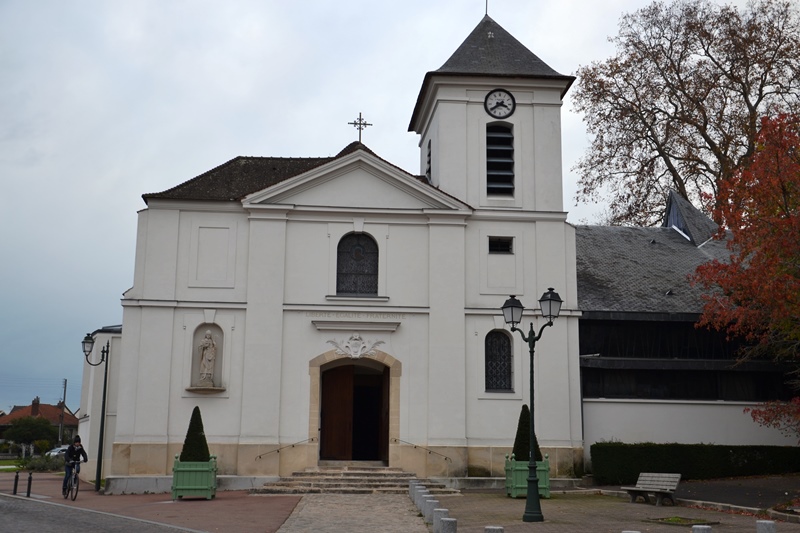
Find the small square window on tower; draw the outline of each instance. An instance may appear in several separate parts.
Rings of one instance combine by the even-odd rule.
[[[489,237],[489,253],[498,254],[513,254],[513,237]]]

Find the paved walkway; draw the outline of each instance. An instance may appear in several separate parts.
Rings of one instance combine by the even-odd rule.
[[[95,493],[92,485],[84,484],[76,501],[65,500],[60,496],[61,474],[33,474],[30,499],[26,498],[27,474],[20,476],[17,497],[45,505],[64,505],[72,508],[123,516],[154,523],[165,524],[191,531],[246,533],[352,532],[423,533],[430,531],[406,495],[314,495],[298,496],[250,495],[244,491],[219,492],[214,500],[180,500],[173,502],[169,494],[124,495],[107,496]],[[726,500],[743,497],[749,502],[782,500],[800,495],[800,476],[774,476],[768,477],[681,483],[684,491],[712,499],[694,506],[657,507],[643,504],[631,504],[624,498],[598,494],[597,490],[556,494],[550,499],[540,501],[545,522],[533,524],[521,522],[526,500],[508,498],[501,492],[466,492],[460,495],[439,497],[440,506],[449,509],[450,516],[458,519],[458,533],[483,533],[486,525],[502,525],[506,533],[520,532],[617,533],[628,530],[652,533],[676,533],[690,529],[655,523],[646,520],[679,516],[717,522],[713,527],[714,533],[754,533],[756,518],[748,508],[734,505],[735,513],[706,508],[715,500],[725,508],[732,508]],[[0,498],[11,498],[14,473],[0,473]],[[800,533],[800,523],[778,522],[778,533]]]
[[[504,533],[530,532],[534,530],[538,533],[617,533],[624,531],[638,531],[644,533],[677,533],[690,530],[690,527],[679,528],[673,525],[653,523],[647,520],[675,517],[689,518],[719,523],[712,526],[713,532],[738,533],[755,533],[757,518],[749,514],[740,514],[679,505],[658,507],[646,504],[631,504],[627,498],[600,495],[588,493],[554,494],[551,499],[541,500],[541,507],[545,522],[533,524],[521,522],[525,507],[525,499],[511,499],[500,493],[467,493],[463,496],[439,497],[440,506],[448,508],[450,516],[458,519],[458,533],[483,533],[486,525],[504,526]],[[800,532],[800,523],[781,523],[778,527],[778,533]]]
[[[412,501],[405,495],[361,495],[318,494],[305,496],[277,533],[296,533],[311,532],[330,533],[353,532],[385,532],[428,533],[429,529],[424,523]]]

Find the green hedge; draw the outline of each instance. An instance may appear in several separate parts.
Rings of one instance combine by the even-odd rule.
[[[800,447],[778,446],[732,446],[701,444],[661,444],[647,443],[627,444],[616,442],[594,443],[590,449],[593,476],[596,483],[602,485],[620,485],[635,484],[640,472],[680,473],[683,480],[781,474],[800,472]]]
[[[55,471],[63,471],[65,462],[62,457],[41,455],[43,456],[38,456],[20,459],[16,462],[18,469],[28,471],[44,472]]]

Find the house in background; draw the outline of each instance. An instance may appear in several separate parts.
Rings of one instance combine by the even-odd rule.
[[[408,174],[356,141],[331,158],[238,157],[165,191],[143,195],[147,206],[139,213],[133,286],[124,293],[122,330],[95,331],[95,351],[110,345],[105,465],[106,492],[168,490],[173,457],[180,451],[193,407],[200,406],[209,447],[218,457],[219,473],[248,486],[305,469],[348,460],[402,468],[423,477],[503,476],[504,456],[511,451],[521,404],[530,402],[528,346],[504,324],[499,307],[512,294],[530,308],[550,286],[565,300],[559,318],[536,345],[534,414],[538,442],[551,459],[551,476],[568,477],[582,473],[589,446],[598,440],[791,444],[777,432],[757,427],[741,410],[762,397],[745,393],[777,377],[773,369],[758,373],[731,368],[733,350],[694,328],[701,302],[685,277],[701,262],[724,253],[720,243],[707,241],[715,229],[689,205],[673,195],[665,228],[572,227],[563,208],[560,111],[573,78],[556,73],[487,15],[440,69],[426,73],[408,127],[419,136],[419,175]],[[99,416],[103,366],[86,368],[80,409],[91,419]],[[539,310],[526,309],[521,328],[543,324]],[[714,397],[704,384],[715,382]]]
[[[0,439],[2,439],[5,430],[10,426],[13,421],[26,417],[43,418],[47,420],[55,427],[59,430],[59,434],[63,443],[69,443],[77,432],[78,426],[78,420],[74,413],[65,405],[63,401],[59,401],[56,405],[41,403],[38,396],[33,399],[31,404],[27,406],[14,406],[9,414],[0,416]]]

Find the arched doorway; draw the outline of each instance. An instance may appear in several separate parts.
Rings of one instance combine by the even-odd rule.
[[[390,394],[390,368],[376,360],[365,358],[356,360],[347,358],[334,361],[321,367],[320,384],[320,460],[361,461],[379,461],[388,462]]]

